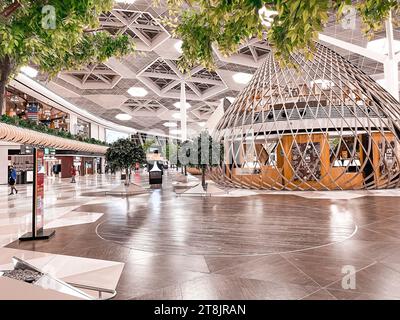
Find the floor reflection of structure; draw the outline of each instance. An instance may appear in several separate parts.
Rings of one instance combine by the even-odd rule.
[[[12,243],[6,247],[57,254],[115,261],[125,263],[117,288],[118,299],[365,299],[400,298],[400,214],[398,210],[400,192],[392,189],[389,194],[349,192],[344,194],[323,192],[315,193],[288,193],[250,194],[243,190],[232,191],[231,195],[216,197],[176,197],[171,182],[172,171],[165,174],[163,189],[152,191],[148,197],[133,197],[128,200],[116,197],[81,197],[79,192],[96,188],[102,190],[118,183],[114,179],[101,177],[84,179],[79,186],[72,186],[66,182],[54,182],[54,186],[58,189],[60,200],[70,203],[66,196],[69,192],[77,199],[86,202],[73,209],[78,212],[91,212],[103,214],[96,222],[59,227],[55,237],[49,241],[33,243]],[[356,290],[344,290],[341,286],[343,274],[341,269],[349,264],[356,269]],[[147,177],[141,176],[141,184],[147,185]],[[103,237],[112,241],[101,239],[96,231]]]

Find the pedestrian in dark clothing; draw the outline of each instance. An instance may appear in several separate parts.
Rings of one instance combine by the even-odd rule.
[[[11,188],[11,190],[9,195],[13,195],[15,190],[16,195],[18,192],[18,191],[15,186],[17,177],[17,173],[14,167],[15,166],[11,166],[10,170],[9,179],[9,184]]]

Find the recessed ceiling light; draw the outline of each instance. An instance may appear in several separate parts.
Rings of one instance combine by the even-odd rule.
[[[197,123],[200,127],[204,127],[206,124],[206,122],[199,122]]]
[[[32,78],[34,78],[38,75],[38,71],[37,70],[33,68],[28,66],[23,66],[25,67],[21,67],[20,71],[26,75]]]
[[[114,117],[117,119],[123,121],[127,121],[133,118],[132,117],[132,116],[128,114],[118,114]]]
[[[175,104],[174,102],[174,106],[179,109],[181,107],[181,103],[180,102],[176,102]],[[186,102],[186,109],[192,108],[191,107],[191,105],[190,104]]]
[[[241,84],[246,84],[251,80],[252,76],[251,74],[239,72],[239,73],[234,74],[232,77],[235,82]]]
[[[132,87],[127,91],[131,96],[138,97],[143,97],[147,95],[148,93],[149,92],[145,89],[141,87]]]
[[[174,45],[175,49],[179,52],[178,53],[182,54],[183,50],[182,52],[182,45],[183,41],[182,40],[178,40]]]
[[[131,4],[135,2],[137,0],[115,0],[115,2],[120,3],[124,3]]]
[[[173,122],[167,122],[163,124],[165,127],[177,127],[178,126],[177,123]]]
[[[175,134],[173,135],[177,134],[175,135],[180,134],[182,133],[182,131],[178,129],[173,129],[175,130],[170,130],[170,134]]]
[[[181,119],[181,113],[179,112],[175,113],[171,116],[176,119]]]
[[[378,39],[368,42],[367,45],[367,49],[377,52],[381,54],[386,54],[386,56],[389,52],[388,43],[387,38],[380,38],[382,39]],[[400,41],[398,40],[394,40],[393,43],[393,49],[394,53],[396,53],[400,51]]]

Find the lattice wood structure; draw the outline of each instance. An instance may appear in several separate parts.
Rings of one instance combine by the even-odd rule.
[[[400,132],[400,103],[372,79],[340,55],[318,43],[313,60],[306,60],[300,53],[292,56],[301,68],[297,69],[280,67],[271,53],[247,86],[225,113],[214,134],[214,139],[224,144],[225,158],[222,165],[211,170],[210,175],[213,180],[226,186],[262,189],[291,190],[328,190],[394,188],[399,186]]]

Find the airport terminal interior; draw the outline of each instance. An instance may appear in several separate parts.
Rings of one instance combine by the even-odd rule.
[[[371,40],[362,33],[362,19],[349,8],[346,19],[339,20],[332,13],[315,40],[312,58],[299,51],[290,55],[296,66],[281,64],[267,38],[252,37],[242,42],[234,53],[226,55],[215,46],[211,49],[216,68],[211,69],[199,64],[184,72],[178,65],[183,53],[182,41],[164,19],[171,14],[164,0],[156,5],[153,0],[115,0],[112,8],[96,17],[100,29],[112,37],[123,36],[136,46],[133,52],[65,69],[53,75],[35,59],[26,61],[5,85],[0,126],[0,300],[7,300],[319,300],[400,299],[400,113],[399,90],[400,30],[389,18]],[[31,1],[10,1],[0,7],[4,19],[18,19],[21,10]],[[0,19],[0,42],[8,41],[2,32]],[[0,48],[0,69],[4,68],[4,59]]]

